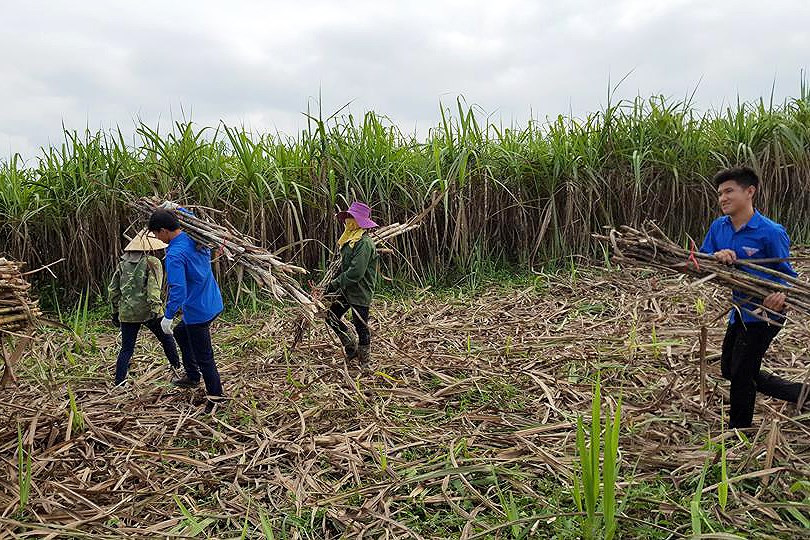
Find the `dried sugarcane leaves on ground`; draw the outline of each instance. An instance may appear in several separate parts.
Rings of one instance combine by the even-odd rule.
[[[570,488],[576,453],[576,416],[590,412],[592,385],[599,370],[606,413],[622,397],[618,484],[618,537],[675,538],[692,534],[694,493],[703,491],[696,507],[701,530],[780,538],[802,536],[810,511],[805,487],[810,473],[810,419],[785,403],[758,396],[754,430],[738,434],[722,430],[728,384],[720,378],[717,356],[724,329],[725,291],[689,286],[689,278],[652,273],[581,268],[463,292],[414,291],[406,297],[381,297],[374,311],[374,370],[363,371],[345,363],[323,326],[314,324],[292,354],[286,348],[296,313],[234,311],[214,325],[214,345],[229,401],[207,416],[199,392],[170,388],[168,370],[156,345],[142,336],[131,369],[131,384],[124,390],[110,388],[117,345],[113,330],[99,325],[83,350],[58,333],[47,333],[18,365],[19,385],[6,390],[0,408],[4,421],[0,432],[0,536],[212,537],[339,538],[577,538],[581,524]],[[807,378],[810,321],[798,316],[778,337],[765,359],[768,367],[794,379]],[[701,404],[698,338],[701,321],[709,326],[705,406]],[[724,509],[718,502],[723,442],[729,497]]]

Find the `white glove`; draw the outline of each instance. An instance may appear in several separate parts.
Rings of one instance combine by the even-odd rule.
[[[169,210],[175,210],[179,208],[179,204],[170,201],[166,201],[159,206],[160,209]]]
[[[172,335],[173,333],[172,329],[173,319],[168,318],[164,317],[161,322],[160,324],[162,329],[164,333],[168,335]]]

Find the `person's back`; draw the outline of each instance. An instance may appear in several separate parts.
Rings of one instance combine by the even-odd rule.
[[[178,310],[182,310],[183,320],[186,324],[196,324],[210,321],[220,313],[224,307],[219,287],[213,274],[209,248],[200,248],[186,233],[182,232],[169,243],[166,260],[170,291],[167,312],[172,318]],[[181,291],[172,291],[172,287],[185,288]]]
[[[160,342],[168,360],[172,367],[179,367],[179,360],[174,339],[163,332],[160,327],[160,317],[163,311],[162,288],[164,274],[161,263],[155,256],[150,256],[147,252],[163,249],[167,246],[143,230],[126,247],[108,288],[113,325],[121,329],[121,347],[116,364],[115,384],[119,385],[125,382],[140,327],[145,325]]]
[[[161,286],[163,278],[163,272],[161,262],[156,258],[141,252],[125,252],[120,261],[110,287],[110,293],[117,296],[118,318],[120,322],[133,323],[143,323],[161,315],[163,305],[161,295]]]

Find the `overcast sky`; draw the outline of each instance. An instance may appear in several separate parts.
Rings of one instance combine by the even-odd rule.
[[[577,116],[599,108],[606,100],[608,83],[631,73],[618,90],[619,97],[662,94],[678,99],[697,88],[696,102],[700,109],[769,95],[774,84],[777,99],[799,94],[800,71],[810,65],[810,0],[642,0],[334,1],[256,2],[232,0],[158,1],[31,1],[4,2],[0,22],[0,160],[17,151],[30,158],[40,146],[61,142],[61,123],[72,129],[120,127],[130,135],[136,119],[166,124],[185,115],[200,124],[243,124],[256,131],[278,130],[291,135],[306,125],[302,113],[322,93],[324,110],[329,113],[350,101],[353,114],[372,109],[391,118],[405,131],[422,133],[439,122],[439,101],[452,105],[459,94],[506,123],[572,111]]]

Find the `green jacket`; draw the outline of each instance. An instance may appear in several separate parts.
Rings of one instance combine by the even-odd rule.
[[[163,278],[163,269],[161,263],[157,258],[140,253],[131,252],[124,254],[114,274],[108,290],[113,314],[117,313],[121,322],[134,323],[142,323],[160,316],[163,310],[163,304],[161,293]]]
[[[328,292],[340,291],[348,302],[352,305],[365,307],[370,306],[377,280],[378,268],[378,256],[374,242],[368,235],[364,235],[352,248],[347,241],[341,249],[342,262],[340,274],[329,283]]]

